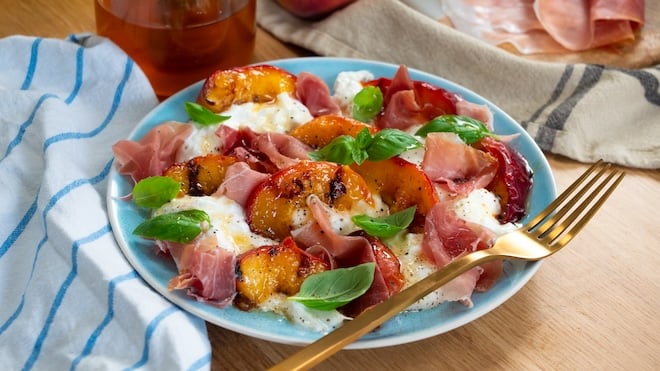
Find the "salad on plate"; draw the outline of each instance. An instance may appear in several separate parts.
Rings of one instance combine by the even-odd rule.
[[[112,145],[120,174],[131,179],[133,192],[121,202],[133,202],[144,214],[144,219],[131,233],[153,244],[154,259],[161,255],[175,262],[177,274],[169,279],[168,290],[183,291],[196,300],[220,308],[277,313],[296,325],[323,334],[419,280],[463,254],[492,246],[497,235],[512,231],[526,214],[533,174],[525,158],[510,145],[517,136],[494,134],[492,113],[487,106],[468,101],[458,93],[410,77],[407,67],[401,65],[393,76],[375,76],[368,70],[349,70],[338,73],[332,87],[312,72],[291,73],[281,67],[265,64],[217,71],[204,82],[195,101],[184,102],[189,121],[164,121],[136,140],[122,140]],[[473,292],[488,292],[502,276],[502,262],[491,262],[471,270],[414,304],[409,311],[430,309],[450,300],[471,307]]]

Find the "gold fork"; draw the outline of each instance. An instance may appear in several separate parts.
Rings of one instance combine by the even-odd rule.
[[[427,277],[370,309],[271,368],[272,371],[281,370],[287,371],[308,369],[318,364],[347,345],[369,332],[425,296],[471,268],[496,259],[509,259],[533,261],[542,259],[555,253],[568,243],[588,222],[621,181],[625,173],[614,168],[611,164],[599,161],[593,165],[536,217],[517,231],[500,236],[492,248],[477,251],[461,256]]]

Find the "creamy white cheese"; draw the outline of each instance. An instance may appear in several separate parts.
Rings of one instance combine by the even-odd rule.
[[[455,202],[454,209],[458,217],[467,221],[485,226],[497,235],[501,235],[513,231],[519,227],[515,223],[500,224],[497,218],[501,211],[500,201],[497,196],[491,192],[485,189],[477,189],[470,193],[467,197],[461,199]]]
[[[385,241],[385,242],[399,258],[400,262],[401,270],[405,280],[404,288],[410,286],[426,277],[438,269],[435,266],[422,252],[422,246],[423,234],[419,234],[407,233],[398,235]],[[436,306],[444,301],[442,287],[421,299],[408,308],[408,310],[419,310],[428,309]]]
[[[222,143],[216,133],[220,124],[234,129],[248,128],[258,133],[274,132],[281,133],[287,133],[296,127],[312,119],[310,112],[301,102],[286,93],[280,93],[274,102],[264,103],[246,103],[238,105],[235,104],[220,114],[231,118],[215,125],[204,126],[192,123],[194,129],[178,152],[176,162],[186,161],[195,157],[219,152]]]
[[[500,224],[496,218],[500,211],[499,199],[492,193],[484,189],[478,189],[473,191],[466,197],[455,202],[453,208],[457,215],[464,220],[487,227],[497,235],[510,232],[519,227],[515,223]],[[408,287],[424,278],[437,269],[433,263],[422,253],[422,247],[423,234],[401,234],[385,241],[385,242],[399,258],[401,266],[401,271],[405,278],[404,287]],[[420,310],[432,308],[446,301],[442,288],[431,293],[408,308],[410,310]]]
[[[196,209],[205,211],[209,215],[211,222],[211,227],[203,233],[214,235],[217,240],[220,247],[239,254],[259,246],[268,245],[277,245],[275,241],[256,234],[251,231],[245,219],[245,214],[241,205],[227,197],[223,196],[218,197],[206,196],[198,197],[188,196],[184,196],[172,200],[155,211],[154,216],[162,214],[174,213],[179,211]]]
[[[333,98],[342,110],[342,113],[346,116],[351,117],[352,107],[354,96],[363,89],[363,83],[374,79],[374,75],[371,72],[364,70],[358,71],[348,71],[340,72],[337,76],[333,87],[334,93]]]
[[[281,133],[286,133],[290,131],[294,128],[312,119],[312,116],[306,106],[296,99],[287,93],[280,93],[274,102],[266,103],[246,103],[239,105],[233,105],[221,115],[231,116],[228,120],[222,122],[222,125],[237,129],[243,127],[247,127],[258,133],[274,132]]]
[[[265,311],[271,311],[283,315],[291,322],[298,325],[320,333],[327,333],[340,326],[344,320],[350,319],[336,310],[320,310],[309,308],[296,301],[288,300],[286,295],[282,294],[275,294],[270,296],[267,300],[260,305],[260,310]]]

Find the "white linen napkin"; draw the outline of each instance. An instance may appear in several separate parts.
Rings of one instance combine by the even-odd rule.
[[[523,59],[446,26],[397,0],[359,0],[321,20],[309,21],[296,18],[279,7],[274,0],[258,0],[257,22],[279,39],[304,47],[321,55],[369,59],[405,65],[438,75],[468,88],[490,100],[510,115],[527,130],[543,150],[567,156],[580,161],[592,162],[600,158],[624,165],[643,168],[660,168],[660,65],[642,69],[625,69],[593,64],[571,64],[540,62]]]
[[[0,39],[0,151],[0,242],[0,368],[30,370],[123,369],[194,370],[210,368],[211,352],[204,321],[186,313],[150,289],[126,261],[114,239],[106,212],[106,189],[109,171],[113,165],[112,143],[127,136],[141,118],[158,103],[144,74],[121,50],[105,39],[89,35],[73,35],[67,40],[14,36]]]

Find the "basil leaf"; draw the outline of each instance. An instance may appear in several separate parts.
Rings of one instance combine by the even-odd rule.
[[[362,149],[368,148],[372,143],[374,139],[374,137],[372,136],[368,127],[364,127],[360,132],[359,131],[356,137],[356,146]]]
[[[381,161],[395,156],[409,150],[422,147],[422,144],[412,136],[400,130],[394,129],[382,129],[375,134],[372,142],[366,149],[369,160],[376,161]]]
[[[134,229],[133,234],[145,238],[169,241],[180,243],[188,243],[197,237],[202,231],[202,223],[208,223],[210,226],[210,218],[207,213],[201,210],[194,209],[192,210],[186,210],[168,214],[162,214],[144,221]]]
[[[397,129],[382,129],[372,136],[368,128],[363,128],[355,138],[347,135],[343,135],[336,138],[323,148],[309,153],[310,158],[317,161],[325,160],[346,165],[354,163],[361,164],[367,159],[374,161],[379,161],[387,159],[400,154],[408,150],[422,147],[422,144],[416,139],[410,135]]]
[[[340,268],[326,271],[311,275],[304,280],[297,295],[289,297],[288,299],[297,301],[310,308],[322,310],[332,310],[347,304],[362,295],[370,288],[374,278],[375,266],[375,262],[370,262],[347,268]]]
[[[414,134],[425,138],[430,132],[452,132],[456,134],[467,144],[472,144],[488,136],[495,136],[482,122],[466,116],[456,115],[443,115],[435,118],[427,123]]]
[[[132,194],[133,199],[136,205],[147,208],[157,208],[168,202],[177,196],[180,190],[180,183],[169,177],[163,176],[153,176],[141,180],[134,186]]]
[[[369,122],[378,114],[379,114],[383,106],[383,95],[379,87],[373,86],[368,86],[364,88],[354,96],[352,108],[352,117],[363,122]]]
[[[309,153],[309,157],[313,160],[318,161],[329,161],[346,165],[353,163],[356,155],[355,153],[356,147],[354,138],[348,135],[343,135],[333,139],[329,144],[318,150]]]
[[[228,120],[230,116],[219,115],[196,103],[190,102],[185,102],[185,108],[186,112],[192,121],[199,123],[199,124],[207,126],[219,123],[223,121]]]
[[[352,221],[359,227],[363,229],[366,233],[372,236],[385,238],[392,237],[409,226],[414,218],[416,210],[416,206],[411,207],[390,215],[382,217],[370,217],[366,215],[356,215],[352,217]]]
[[[366,126],[358,133],[355,139],[355,143],[353,149],[352,155],[353,161],[359,165],[363,163],[368,157],[368,154],[366,150],[373,142],[373,138],[368,128]]]

